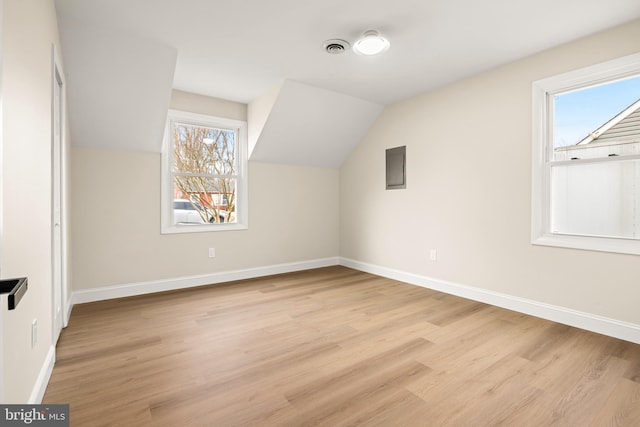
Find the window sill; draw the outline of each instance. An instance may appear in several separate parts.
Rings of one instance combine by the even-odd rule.
[[[548,234],[533,238],[531,244],[538,245],[587,250],[605,252],[627,254],[640,255],[640,240],[616,238],[610,238],[572,235]]]
[[[190,224],[163,226],[161,230],[161,234],[172,234],[193,233],[216,232],[244,230],[248,229],[248,225],[235,223],[235,224],[195,224],[190,225]]]

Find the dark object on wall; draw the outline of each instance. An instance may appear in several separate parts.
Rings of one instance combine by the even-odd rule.
[[[13,310],[18,304],[26,292],[28,288],[28,282],[26,277],[23,278],[0,280],[0,294],[8,294],[8,309]]]
[[[392,148],[386,150],[386,189],[406,189],[406,146],[402,146],[400,147]]]

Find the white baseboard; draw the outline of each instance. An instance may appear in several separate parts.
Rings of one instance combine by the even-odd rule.
[[[55,347],[51,345],[44,361],[29,398],[28,404],[40,404],[43,398],[52,373],[55,362]]]
[[[341,265],[358,270],[477,301],[560,323],[640,344],[640,325],[630,323],[510,295],[428,277],[341,257],[331,257],[322,259],[260,267],[194,276],[103,287],[73,292],[68,308],[67,319],[74,304],[91,302],[186,288],[273,275],[335,265]]]
[[[339,264],[350,268],[450,294],[500,307],[590,331],[640,344],[640,325],[621,321],[557,306],[478,288],[432,278],[389,268],[366,263],[346,258],[339,258]]]
[[[216,273],[205,275],[192,276],[177,278],[103,287],[73,292],[69,311],[74,304],[77,304],[112,299],[180,289],[260,277],[323,267],[338,265],[339,261],[337,257],[326,258],[306,261],[282,264]]]

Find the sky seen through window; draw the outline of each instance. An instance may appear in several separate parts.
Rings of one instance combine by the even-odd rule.
[[[597,129],[638,100],[640,96],[640,75],[627,79],[557,95],[553,99],[555,108],[553,134],[555,148],[577,144],[590,133]]]

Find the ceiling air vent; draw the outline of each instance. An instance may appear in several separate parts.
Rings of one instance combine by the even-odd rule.
[[[349,42],[339,39],[331,39],[324,42],[324,48],[327,53],[332,54],[339,54],[350,48]]]

